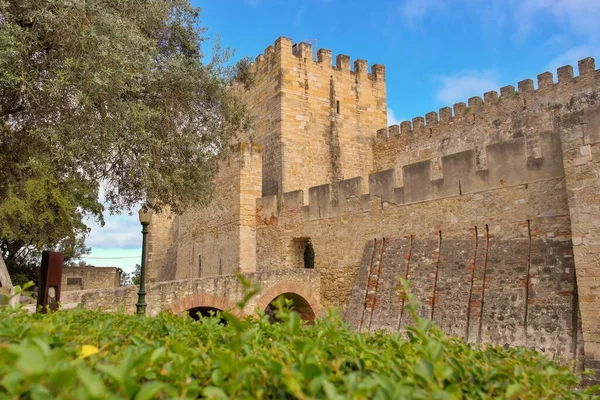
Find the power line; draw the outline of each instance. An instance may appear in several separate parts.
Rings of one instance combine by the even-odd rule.
[[[140,258],[140,256],[124,257],[99,257],[87,256],[83,256],[80,258],[93,259],[99,259],[103,260],[114,259],[129,259]]]

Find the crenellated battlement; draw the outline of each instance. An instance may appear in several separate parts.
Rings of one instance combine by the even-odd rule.
[[[293,214],[305,221],[336,217],[348,212],[371,211],[374,202],[402,205],[470,194],[504,187],[563,177],[563,169],[560,143],[560,139],[556,133],[549,132],[540,136],[541,157],[536,159],[528,159],[526,138],[522,137],[489,145],[485,147],[485,156],[488,160],[486,169],[479,169],[476,162],[477,154],[474,149],[441,157],[440,171],[434,171],[437,167],[436,160],[428,160],[405,165],[398,169],[389,169],[369,174],[367,178],[357,177],[340,181],[334,186],[327,184],[309,188],[308,204],[304,204],[302,190],[283,193],[280,200],[276,195],[264,197],[257,200],[257,223],[269,225],[278,220],[281,214]],[[364,194],[362,190],[364,179],[368,182],[369,192]],[[338,201],[334,201],[332,195],[336,189]]]
[[[484,114],[488,115],[501,114],[521,110],[538,101],[550,100],[556,92],[570,92],[578,86],[600,81],[600,70],[595,70],[595,60],[590,57],[578,61],[579,76],[574,76],[574,69],[570,64],[557,69],[557,82],[555,82],[552,72],[545,72],[537,75],[537,89],[534,88],[534,82],[531,78],[518,82],[517,89],[511,85],[500,87],[500,94],[496,91],[484,92],[483,97],[475,96],[468,99],[467,103],[461,102],[455,104],[451,107],[442,107],[439,112],[433,111],[427,113],[425,117],[419,116],[414,118],[410,121],[403,121],[398,125],[394,125],[378,130],[377,137],[383,139],[414,135],[434,127],[439,128],[460,121],[471,123],[477,120],[479,116]]]
[[[336,71],[349,73],[359,79],[365,77],[375,81],[385,81],[385,66],[378,64],[371,65],[370,72],[367,60],[357,59],[352,64],[349,55],[340,54],[335,57],[335,64],[333,64],[333,59],[331,50],[325,49],[318,49],[315,58],[311,44],[305,42],[293,43],[291,39],[285,37],[281,37],[276,40],[274,44],[267,47],[262,54],[257,56],[251,66],[251,71],[258,72],[262,70],[265,66],[272,65],[274,61],[289,57],[294,57],[306,63],[312,63],[315,65],[330,69],[332,72]]]

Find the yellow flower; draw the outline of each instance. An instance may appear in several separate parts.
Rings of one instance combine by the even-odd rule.
[[[95,354],[99,352],[99,350],[96,346],[92,345],[82,345],[80,352],[79,358],[85,358]]]

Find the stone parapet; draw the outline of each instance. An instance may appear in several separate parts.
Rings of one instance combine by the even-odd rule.
[[[370,211],[375,202],[403,205],[480,192],[505,187],[563,177],[563,170],[560,140],[557,134],[549,132],[539,137],[540,158],[528,159],[526,155],[527,144],[525,138],[518,138],[486,146],[485,153],[488,168],[479,170],[476,162],[477,154],[475,149],[441,157],[438,174],[434,174],[434,168],[438,167],[434,159],[406,165],[399,169],[390,169],[369,174],[367,178],[357,177],[343,180],[334,185],[326,184],[309,188],[308,202],[300,201],[303,197],[299,191],[282,193],[281,203],[276,195],[256,199],[257,223],[270,225],[276,222],[282,213],[298,216],[305,221],[335,217],[351,212]],[[362,189],[364,180],[368,183],[369,193],[363,193]],[[339,197],[334,200],[332,194],[335,189]]]
[[[342,54],[337,55],[335,59],[335,64],[332,64],[332,54],[331,50],[321,48],[316,51],[316,58],[313,54],[312,44],[303,42],[293,44],[292,39],[282,36],[276,40],[274,44],[267,47],[262,54],[257,55],[255,59],[250,65],[252,72],[258,72],[262,70],[267,69],[274,63],[277,57],[293,56],[305,62],[312,62],[317,65],[330,68],[331,72],[343,72],[348,73],[356,77],[357,79],[366,78],[377,81],[385,81],[385,66],[378,64],[373,64],[369,70],[367,61],[359,59],[352,64],[349,56]]]
[[[589,57],[578,62],[579,76],[574,76],[572,66],[566,65],[557,69],[558,82],[554,82],[553,73],[545,72],[537,76],[538,88],[534,89],[534,81],[530,79],[521,80],[518,84],[518,91],[512,84],[500,88],[500,95],[495,91],[490,91],[483,94],[483,98],[476,96],[468,99],[468,106],[463,102],[456,103],[451,107],[444,107],[439,110],[439,114],[434,111],[427,113],[425,118],[418,116],[409,121],[402,121],[399,125],[392,125],[379,131],[378,140],[398,139],[403,136],[428,134],[433,133],[430,129],[442,130],[449,125],[461,122],[471,125],[476,123],[482,117],[491,114],[502,114],[514,111],[522,111],[538,101],[545,101],[553,98],[556,92],[573,93],[580,91],[581,87],[590,87],[590,80],[596,82],[600,81],[600,70],[595,70],[595,60]]]

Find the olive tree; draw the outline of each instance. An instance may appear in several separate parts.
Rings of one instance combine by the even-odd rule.
[[[194,204],[203,204],[209,200],[218,158],[228,146],[233,135],[247,124],[245,109],[230,87],[237,66],[228,66],[229,51],[216,47],[206,54],[203,48],[205,29],[200,27],[199,10],[184,0],[0,0],[0,239],[3,255],[9,262],[23,256],[26,251],[60,247],[72,252],[77,246],[88,231],[84,218],[91,216],[103,224],[103,212],[120,212],[142,202],[158,211],[166,207],[177,213]],[[105,198],[98,199],[101,187]]]

